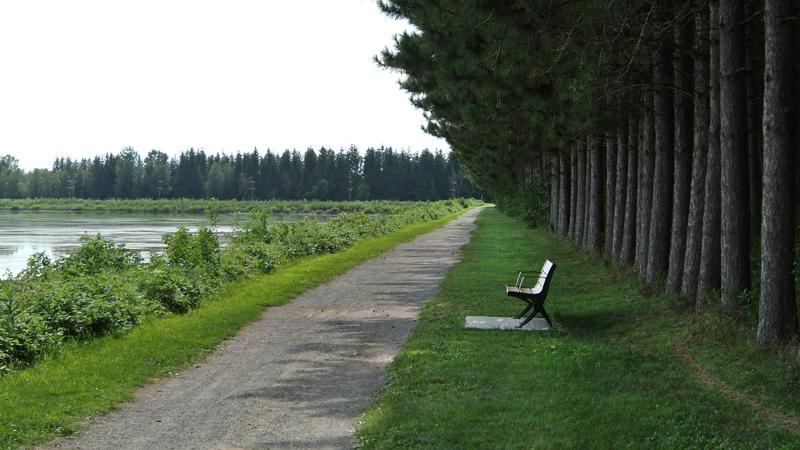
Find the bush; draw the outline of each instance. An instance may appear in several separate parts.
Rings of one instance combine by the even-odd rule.
[[[41,354],[61,340],[61,334],[50,329],[41,317],[33,315],[26,311],[16,302],[14,293],[5,288],[0,291],[0,374],[7,372],[15,365],[30,363],[37,359]]]
[[[22,270],[18,276],[18,278],[29,280],[44,277],[53,269],[53,264],[50,258],[43,252],[35,252],[28,260],[26,264],[26,268]]]
[[[346,222],[332,220],[328,222],[307,221],[295,223],[280,223],[272,225],[264,238],[264,242],[276,246],[289,258],[335,252],[352,244],[357,239],[357,234],[350,230]]]
[[[522,185],[515,193],[498,198],[497,203],[498,207],[506,213],[521,220],[528,226],[532,228],[546,223],[549,216],[549,187],[541,181],[537,181],[528,185]]]
[[[65,336],[84,338],[101,335],[106,333],[125,330],[139,323],[141,319],[158,309],[151,300],[145,298],[126,277],[115,273],[105,273],[96,275],[87,275],[77,279],[48,280],[42,283],[32,284],[24,296],[28,311],[42,318],[49,328]]]
[[[184,272],[172,265],[168,264],[166,260],[160,257],[155,257],[136,276],[139,291],[149,300],[156,302],[166,310],[173,313],[184,313],[199,305],[201,290],[193,281],[193,277],[187,277]]]
[[[66,276],[73,277],[79,277],[87,275],[95,275],[109,271],[121,271],[136,266],[142,262],[141,256],[136,252],[126,249],[123,244],[117,244],[112,241],[102,238],[99,234],[95,237],[85,235],[80,238],[81,245],[67,256],[57,260],[55,264],[55,270]]]
[[[211,229],[204,227],[200,227],[195,235],[190,234],[186,227],[180,227],[175,233],[163,237],[166,244],[166,253],[169,263],[185,270],[201,269],[212,275],[216,274],[219,268],[220,258],[220,247],[218,239]]]
[[[254,274],[265,274],[270,272],[276,268],[286,256],[275,247],[263,242],[255,242],[235,242],[222,254],[221,261],[221,272],[223,277],[227,280],[231,280],[250,276]]]

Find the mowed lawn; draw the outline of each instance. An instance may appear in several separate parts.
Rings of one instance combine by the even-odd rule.
[[[792,419],[800,412],[797,363],[792,358],[761,350],[752,343],[752,305],[745,306],[740,318],[728,319],[715,311],[699,318],[685,301],[675,297],[649,295],[631,272],[619,272],[601,258],[559,240],[545,230],[533,230],[491,208],[481,215],[471,243],[463,249],[463,261],[450,271],[438,296],[428,303],[410,340],[388,370],[389,384],[363,418],[357,434],[361,444],[368,448],[424,447],[429,448],[800,448],[800,436],[776,419],[776,413]],[[510,316],[522,309],[522,302],[505,297],[503,284],[514,282],[517,269],[538,269],[547,257],[558,264],[545,308],[561,329],[544,333],[468,330],[463,328],[466,315]],[[709,379],[727,384],[729,393]],[[760,411],[752,405],[765,405]]]

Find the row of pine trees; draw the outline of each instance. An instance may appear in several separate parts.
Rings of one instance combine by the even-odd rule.
[[[379,3],[388,15],[408,19],[417,29],[398,36],[395,47],[379,54],[378,63],[407,75],[401,86],[412,94],[412,102],[426,111],[430,133],[446,138],[473,178],[503,204],[515,205],[526,190],[550,192],[533,198],[540,218],[546,219],[558,236],[607,255],[617,265],[632,266],[651,285],[690,298],[700,313],[716,305],[729,314],[741,309],[748,298],[759,298],[757,341],[768,346],[798,338],[795,267],[798,188],[798,60],[800,19],[797,0],[605,0],[490,2],[449,0],[433,3],[396,0]]]
[[[374,199],[419,200],[436,200],[454,197],[477,197],[481,194],[464,175],[460,165],[440,151],[424,150],[417,154],[385,147],[367,149],[363,156],[355,147],[337,151],[322,147],[318,151],[310,148],[303,153],[287,150],[282,153],[252,151],[233,155],[221,154],[208,154],[201,150],[190,149],[173,158],[160,151],[152,150],[142,159],[134,149],[127,148],[118,153],[87,159],[58,158],[51,169],[38,169],[28,172],[21,170],[16,159],[10,156],[0,157],[0,198],[52,198],[71,197],[100,199],[165,198],[369,200]]]

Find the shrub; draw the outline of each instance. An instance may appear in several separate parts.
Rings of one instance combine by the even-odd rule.
[[[95,275],[109,271],[121,271],[133,267],[142,262],[141,256],[136,252],[126,249],[124,244],[117,244],[98,235],[94,236],[85,235],[80,238],[81,245],[67,256],[58,259],[55,263],[55,269],[63,275],[73,277],[79,277],[87,275]]]
[[[253,274],[265,274],[271,272],[286,256],[275,247],[261,241],[247,242],[238,241],[233,243],[230,247],[223,252],[221,259],[221,272],[226,281],[249,276]]]
[[[44,277],[53,269],[53,264],[50,258],[43,252],[35,252],[28,260],[26,264],[26,268],[22,270],[18,276],[20,278],[29,280]]]
[[[191,234],[186,227],[180,227],[175,233],[166,235],[164,239],[166,246],[165,250],[169,263],[177,266],[185,270],[202,269],[212,274],[216,274],[219,268],[220,254],[220,247],[218,239],[211,229],[201,226],[196,234]]]
[[[24,294],[29,312],[42,318],[51,329],[66,336],[84,338],[127,329],[139,323],[141,319],[158,309],[154,303],[139,293],[133,284],[123,275],[114,273],[105,273],[96,275],[87,275],[77,279],[52,279],[39,283],[29,285],[29,289]]]
[[[141,270],[136,275],[138,289],[147,299],[156,302],[169,312],[176,313],[184,313],[199,305],[201,290],[193,281],[192,277],[186,276],[185,272],[167,263],[165,259],[157,256]]]
[[[54,346],[62,338],[59,333],[49,329],[42,318],[25,311],[15,300],[15,295],[10,289],[5,288],[0,291],[0,374],[9,371],[13,365],[31,363],[50,347]]]

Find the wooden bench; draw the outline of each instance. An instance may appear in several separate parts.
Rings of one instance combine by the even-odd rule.
[[[540,272],[530,271],[525,271],[519,272],[515,285],[506,285],[506,292],[508,296],[517,298],[527,303],[527,307],[514,318],[519,319],[527,314],[527,317],[517,326],[521,328],[531,321],[537,314],[541,314],[549,326],[553,329],[553,325],[543,306],[546,298],[550,283],[556,268],[555,264],[549,260],[546,260],[542,269]],[[531,274],[538,274],[536,277],[536,283],[531,287],[525,287],[525,279]]]

